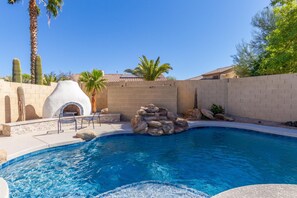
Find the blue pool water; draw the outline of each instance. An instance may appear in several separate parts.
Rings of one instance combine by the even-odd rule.
[[[58,149],[33,156],[8,166],[0,170],[0,176],[7,180],[10,188],[11,197],[36,197],[44,195],[48,197],[92,197],[125,185],[146,181],[156,181],[179,185],[212,195],[236,187],[253,184],[282,183],[297,184],[297,140],[289,138],[267,135],[237,129],[223,128],[203,128],[199,129],[193,129],[181,134],[159,137],[136,135],[121,135],[105,137],[74,147]]]

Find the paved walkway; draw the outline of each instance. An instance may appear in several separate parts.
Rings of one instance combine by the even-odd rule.
[[[65,130],[65,132],[59,134],[55,131],[53,131],[48,134],[44,132],[34,132],[23,135],[16,135],[9,137],[0,137],[0,149],[4,149],[8,155],[8,160],[10,160],[17,157],[28,153],[46,148],[82,142],[81,138],[72,138],[77,133],[73,130]],[[95,131],[99,137],[100,136],[112,133],[126,133],[132,131],[129,123],[118,123],[116,124],[103,124],[100,126],[99,124],[95,124]],[[87,127],[87,129],[93,129],[92,127]]]

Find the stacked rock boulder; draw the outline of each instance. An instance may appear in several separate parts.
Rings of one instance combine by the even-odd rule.
[[[168,111],[166,108],[158,107],[153,104],[149,104],[149,105],[142,107],[137,111],[137,115],[134,116],[131,120],[131,124],[134,132],[137,133],[154,135],[152,136],[168,135],[181,132],[187,130],[189,126],[187,121],[185,119],[179,118],[178,117],[175,113]]]

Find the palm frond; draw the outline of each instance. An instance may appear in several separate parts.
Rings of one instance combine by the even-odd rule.
[[[159,67],[160,61],[160,57],[157,58],[156,61],[152,60],[148,60],[144,55],[141,57],[139,57],[140,62],[138,64],[134,69],[126,69],[125,72],[130,73],[137,76],[142,77],[146,80],[150,81],[154,81],[164,73],[168,73],[172,68],[168,63],[163,64],[160,66]]]

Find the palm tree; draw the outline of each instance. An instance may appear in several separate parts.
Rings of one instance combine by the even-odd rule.
[[[30,66],[31,74],[31,83],[35,83],[35,62],[37,54],[38,47],[37,40],[38,25],[38,21],[37,19],[40,13],[40,9],[36,1],[37,0],[29,0],[29,8],[28,8],[30,20],[30,37],[31,43],[30,41],[31,51],[31,59],[30,57],[31,63],[31,68]],[[44,4],[48,16],[49,22],[52,16],[56,17],[61,9],[62,8],[63,0],[39,0],[39,2]],[[23,2],[23,0],[8,0],[9,5],[10,4],[14,4],[19,2]]]
[[[142,56],[142,59],[140,56],[140,62],[137,67],[136,66],[133,70],[131,69],[126,69],[125,72],[130,73],[137,76],[142,77],[146,80],[149,81],[154,81],[164,73],[168,73],[172,68],[169,63],[166,63],[159,66],[160,62],[160,57],[158,57],[156,61],[147,59],[146,56]]]
[[[91,72],[82,72],[79,79],[80,82],[84,83],[84,87],[85,87],[87,92],[91,93],[92,97],[92,111],[94,114],[97,110],[96,105],[96,96],[97,92],[102,90],[102,89],[106,87],[106,82],[107,82],[105,78],[103,78],[104,74],[102,70],[93,69],[93,71]]]

